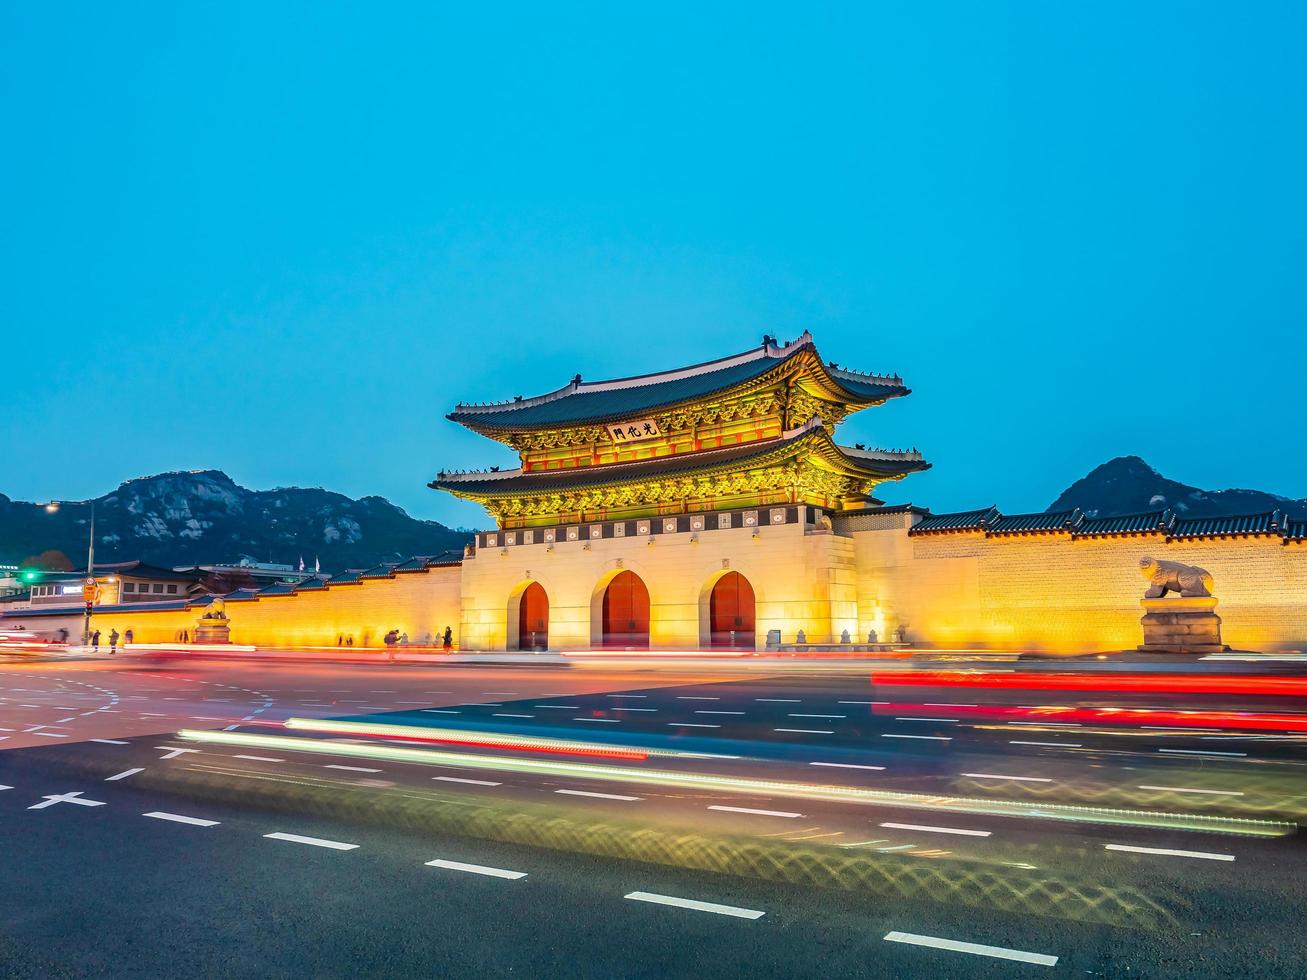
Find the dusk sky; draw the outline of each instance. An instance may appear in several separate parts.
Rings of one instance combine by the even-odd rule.
[[[424,486],[438,470],[512,463],[508,450],[443,419],[455,404],[551,391],[579,372],[589,381],[676,367],[812,331],[823,356],[861,370],[901,373],[914,392],[842,425],[841,442],[920,448],[935,468],[879,492],[941,511],[997,504],[1006,511],[1040,510],[1097,463],[1132,452],[1182,482],[1307,496],[1307,459],[1300,449],[1307,242],[1307,4],[1160,4],[630,5],[23,4],[0,8],[0,77],[6,109],[0,171],[0,301],[8,411],[0,435],[0,491],[16,499],[98,496],[135,475],[216,467],[250,488],[297,485],[386,496],[416,516],[486,527],[485,513]]]

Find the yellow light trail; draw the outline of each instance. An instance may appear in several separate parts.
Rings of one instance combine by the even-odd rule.
[[[1114,809],[1016,801],[991,800],[872,790],[859,788],[600,765],[527,758],[507,758],[441,750],[350,744],[289,736],[277,736],[218,731],[182,730],[178,736],[186,741],[432,765],[451,766],[754,795],[960,813],[1044,819],[1067,822],[1109,824],[1261,836],[1282,836],[1295,832],[1296,823],[1192,814]]]

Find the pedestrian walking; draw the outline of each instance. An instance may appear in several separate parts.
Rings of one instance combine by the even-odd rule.
[[[112,628],[109,636],[110,644],[110,651],[111,655],[116,655],[116,649],[120,636],[116,628]]]
[[[96,630],[91,633],[90,640],[92,651],[98,653],[100,638],[101,635],[99,630]]]
[[[452,650],[452,642],[453,636],[451,627],[447,625],[443,634],[443,647],[444,651],[448,652]]]

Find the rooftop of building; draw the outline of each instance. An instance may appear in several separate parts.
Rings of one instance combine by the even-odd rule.
[[[1286,542],[1307,540],[1307,521],[1292,520],[1279,510],[1248,515],[1229,515],[1209,517],[1187,517],[1171,509],[1102,517],[1091,517],[1078,510],[1007,515],[992,507],[969,511],[937,514],[909,505],[898,505],[922,516],[908,531],[913,535],[968,532],[982,532],[987,536],[1026,534],[1065,533],[1077,538],[1154,534],[1173,540],[1245,536],[1277,536]]]
[[[787,361],[803,354],[817,354],[811,335],[806,332],[793,342],[781,344],[766,336],[760,346],[741,353],[669,371],[596,382],[583,382],[579,374],[566,386],[546,394],[487,404],[460,404],[447,417],[475,428],[516,430],[589,423],[635,416],[713,395],[757,379]],[[864,374],[817,360],[831,386],[850,402],[865,406],[910,393],[899,376]]]
[[[629,462],[551,470],[524,471],[520,468],[462,473],[442,473],[428,486],[468,495],[500,495],[537,493],[605,486],[639,480],[696,474],[761,465],[791,453],[802,443],[811,442],[834,462],[841,463],[850,470],[890,479],[930,468],[916,450],[872,450],[835,444],[820,419],[813,419],[804,425],[774,438],[752,441],[716,449],[663,456]]]

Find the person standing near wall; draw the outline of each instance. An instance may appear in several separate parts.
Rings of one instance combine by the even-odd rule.
[[[98,629],[93,631],[90,637],[90,643],[92,652],[98,653],[101,633]]]
[[[120,635],[116,629],[117,628],[112,628],[109,635],[110,647],[110,652],[111,656],[116,654],[116,648]]]
[[[451,627],[447,625],[443,634],[443,648],[446,653],[452,650],[452,644],[453,636]]]

